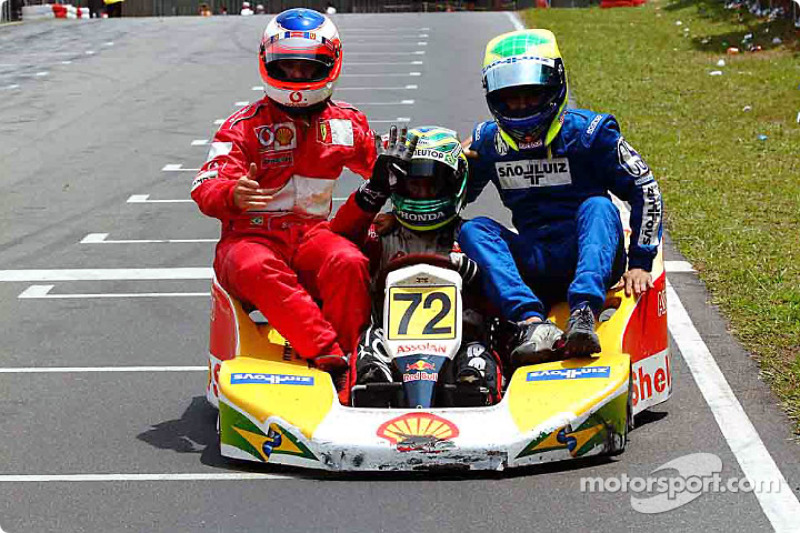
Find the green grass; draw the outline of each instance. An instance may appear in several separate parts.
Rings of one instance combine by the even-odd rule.
[[[800,107],[800,57],[797,36],[787,21],[769,23],[722,9],[719,2],[657,0],[639,8],[548,10],[530,10],[523,13],[528,26],[547,28],[556,33],[578,106],[615,114],[626,137],[653,169],[664,193],[666,226],[681,252],[692,262],[729,320],[731,330],[760,363],[762,373],[780,397],[795,423],[800,423],[800,124],[795,123]],[[726,56],[726,46],[739,46],[746,33],[754,33],[754,41],[765,49],[760,52]],[[776,35],[784,41],[779,46],[771,43]],[[723,70],[722,76],[709,76],[713,70]],[[719,59],[727,61],[724,67],[716,66]]]

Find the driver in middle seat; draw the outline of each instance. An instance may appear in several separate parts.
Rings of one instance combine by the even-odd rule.
[[[332,229],[348,237],[361,246],[370,261],[373,299],[382,299],[383,294],[377,294],[377,277],[391,261],[409,254],[434,254],[447,258],[463,279],[464,314],[463,318],[464,330],[462,344],[449,369],[449,381],[468,387],[486,387],[489,391],[488,404],[496,403],[501,397],[502,376],[498,356],[486,346],[486,334],[482,318],[471,301],[479,299],[480,286],[477,265],[461,253],[456,242],[462,221],[459,215],[466,197],[468,165],[457,135],[453,130],[437,127],[422,127],[411,130],[407,141],[405,128],[398,135],[397,128],[392,126],[385,151],[376,136],[378,158],[370,180],[363,183],[341,208],[332,222]],[[380,306],[374,306],[372,321],[360,339],[356,353],[351,359],[349,386],[398,381],[398,371],[394,367],[384,340]],[[371,227],[374,217],[391,197],[394,217],[387,217],[390,223]]]

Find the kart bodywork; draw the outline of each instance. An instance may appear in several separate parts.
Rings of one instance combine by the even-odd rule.
[[[668,399],[672,388],[666,316],[666,279],[660,252],[652,268],[655,287],[637,300],[626,296],[622,290],[610,290],[598,330],[603,350],[598,356],[520,367],[514,372],[501,402],[490,407],[410,409],[353,408],[341,405],[329,374],[308,366],[269,324],[254,322],[239,302],[233,298],[214,280],[212,284],[211,331],[207,399],[219,408],[219,431],[222,455],[230,458],[340,471],[417,470],[447,467],[468,469],[495,470],[601,454],[619,453],[624,450],[633,415]],[[553,308],[550,317],[563,329],[569,316],[566,303]]]

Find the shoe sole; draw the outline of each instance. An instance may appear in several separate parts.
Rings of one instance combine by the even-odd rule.
[[[571,357],[579,357],[592,355],[601,352],[601,347],[598,336],[594,333],[578,332],[573,332],[567,335],[564,350]]]

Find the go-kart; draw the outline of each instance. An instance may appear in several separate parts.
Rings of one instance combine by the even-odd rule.
[[[634,415],[669,398],[672,387],[666,316],[666,281],[661,251],[652,268],[655,287],[637,299],[626,297],[621,287],[609,291],[597,330],[603,351],[595,356],[519,367],[510,375],[500,403],[481,407],[460,407],[436,401],[446,396],[438,384],[440,370],[456,353],[462,341],[462,280],[455,271],[428,263],[405,265],[386,274],[383,292],[383,325],[391,355],[404,377],[390,392],[401,399],[401,407],[351,407],[340,404],[331,376],[304,362],[273,327],[263,320],[254,320],[246,308],[213,280],[207,399],[218,408],[221,455],[235,459],[339,471],[421,470],[442,468],[496,470],[602,454],[620,454],[625,448]],[[565,302],[552,307],[549,318],[564,328],[569,314]]]

